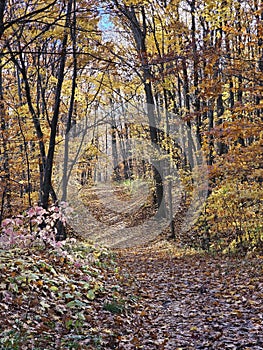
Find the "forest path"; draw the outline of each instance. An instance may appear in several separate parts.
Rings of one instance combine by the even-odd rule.
[[[80,227],[85,237],[95,242],[111,248],[125,248],[143,245],[153,241],[169,226],[169,221],[165,219],[158,219],[155,217],[156,211],[151,204],[149,196],[142,184],[138,184],[134,195],[129,186],[125,185],[114,185],[112,188],[107,185],[84,187],[79,196],[84,207],[85,212],[80,215],[81,218]]]
[[[215,256],[180,249],[173,244],[157,237],[161,230],[161,223],[157,220],[153,225],[150,219],[155,213],[151,205],[144,205],[146,193],[142,192],[133,200],[122,186],[112,189],[95,187],[83,190],[82,199],[83,203],[90,213],[92,219],[83,223],[87,238],[113,249],[118,267],[115,283],[121,282],[121,291],[116,291],[116,299],[109,301],[111,312],[103,310],[104,326],[114,334],[107,343],[105,349],[182,350],[192,350],[201,349],[208,350],[217,349],[263,350],[263,307],[262,303],[263,277],[262,257],[236,259],[225,256]]]
[[[258,350],[263,349],[263,307],[262,303],[263,277],[262,258],[244,259],[240,264],[240,260],[226,257],[215,257],[183,252],[167,242],[162,241],[143,247],[116,250],[117,261],[122,276],[128,276],[125,291],[130,300],[134,300],[132,313],[125,318],[119,318],[119,323],[115,345],[111,348],[126,349],[142,349],[146,350],[163,349],[185,349],[249,349]]]

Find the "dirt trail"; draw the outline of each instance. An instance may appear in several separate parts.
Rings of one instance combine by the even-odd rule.
[[[117,260],[122,269],[121,273],[132,276],[132,283],[128,281],[126,292],[130,298],[135,300],[132,315],[122,322],[119,329],[120,334],[115,349],[168,349],[173,350],[178,349],[251,349],[258,350],[263,349],[263,311],[262,298],[263,294],[262,259],[249,259],[241,262],[233,259],[200,255],[188,255],[180,254],[174,246],[166,242],[160,242],[149,246],[132,249],[117,250]]]
[[[144,191],[137,192],[136,196],[130,196],[122,186],[116,186],[112,189],[107,186],[94,186],[92,187],[87,187],[83,189],[80,198],[85,209],[82,209],[81,218],[79,226],[86,237],[98,243],[111,248],[124,248],[138,246],[154,241],[159,234],[169,225],[169,220],[162,220],[155,217],[156,212],[149,203],[145,197]],[[75,226],[78,232],[78,222]]]
[[[130,300],[125,309],[124,315],[108,315],[108,311],[103,311],[106,320],[105,327],[112,330],[114,334],[104,349],[182,350],[211,349],[263,350],[263,307],[262,303],[263,293],[263,277],[262,257],[238,260],[226,257],[213,257],[209,255],[192,253],[183,251],[166,241],[149,242],[157,237],[153,232],[161,232],[160,222],[156,221],[152,224],[149,218],[153,215],[152,208],[146,208],[133,212],[136,205],[132,203],[133,208],[129,212],[129,205],[124,207],[126,212],[121,211],[123,204],[119,203],[111,209],[112,194],[108,190],[94,189],[86,192],[82,198],[84,204],[90,211],[91,219],[83,223],[87,237],[99,243],[115,249],[117,262],[120,269],[119,276],[124,287],[122,292],[126,295],[125,300]],[[139,205],[144,198],[138,198]]]

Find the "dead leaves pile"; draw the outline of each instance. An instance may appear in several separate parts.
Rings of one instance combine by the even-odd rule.
[[[114,260],[112,253],[106,249],[83,242],[67,247],[70,257],[66,257],[55,251],[44,250],[24,251],[17,249],[0,252],[0,302],[1,312],[0,339],[0,349],[7,350],[22,349],[141,349],[145,350],[164,349],[176,350],[185,349],[251,349],[258,350],[263,348],[263,301],[262,256],[238,260],[232,258],[180,253],[169,244],[156,243],[149,247],[116,251]]]
[[[23,349],[80,349],[96,344],[98,338],[104,332],[102,323],[96,326],[97,315],[101,313],[98,310],[103,308],[103,300],[109,295],[113,295],[118,287],[111,280],[107,287],[107,281],[115,272],[115,266],[110,252],[104,248],[98,247],[86,242],[66,245],[63,250],[39,249],[26,250],[17,248],[4,251],[0,251],[0,306],[1,314],[0,335],[0,349],[6,350]],[[108,329],[106,334],[108,338]]]
[[[224,257],[213,257],[206,255],[190,255],[180,256],[174,251],[156,247],[140,249],[140,252],[133,250],[123,251],[118,260],[119,264],[123,264],[123,271],[129,271],[133,277],[132,293],[140,298],[132,320],[130,326],[125,329],[126,335],[120,334],[119,338],[118,349],[188,349],[252,349],[256,350],[263,349],[263,310],[262,299],[263,295],[262,262],[262,257],[244,260],[237,260]]]

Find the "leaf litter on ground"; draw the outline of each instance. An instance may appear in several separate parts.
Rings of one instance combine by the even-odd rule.
[[[235,257],[223,256],[215,256],[177,249],[173,244],[163,241],[146,246],[112,251],[89,242],[68,243],[61,250],[51,249],[13,249],[0,251],[0,304],[1,312],[0,339],[0,349],[128,349],[171,349],[252,349],[256,350],[263,349],[263,305],[262,255],[239,259]]]

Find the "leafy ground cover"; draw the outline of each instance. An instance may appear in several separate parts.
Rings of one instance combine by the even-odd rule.
[[[126,328],[126,336],[120,336],[123,349],[217,349],[263,349],[262,333],[263,329],[263,310],[262,299],[263,295],[262,262],[262,257],[249,258],[242,260],[235,258],[197,254],[178,254],[178,250],[166,243],[161,245],[154,245],[150,248],[123,251],[119,257],[118,262],[123,264],[123,272],[128,270],[133,277],[133,294],[139,296],[139,301],[130,328]]]
[[[0,252],[0,305],[1,315],[0,338],[0,349],[146,349],[252,349],[257,350],[262,349],[263,313],[262,299],[263,295],[262,259],[260,255],[241,259],[224,256],[214,256],[179,250],[167,242],[157,242],[147,247],[141,247],[111,251],[87,242],[66,244],[62,249],[21,249],[16,248]]]
[[[109,278],[115,271],[115,266],[110,252],[103,248],[97,247],[86,242],[65,245],[62,249],[41,249],[35,248],[27,249],[15,248],[8,250],[1,250],[0,255],[0,268],[1,272],[0,293],[1,322],[0,331],[0,349],[64,349],[89,348],[89,344],[93,344],[96,349],[97,338],[103,338],[104,333],[108,335],[108,330],[103,326],[103,322],[96,322],[104,315],[100,315],[99,306],[103,311],[104,299],[109,295],[114,295],[119,287]],[[111,284],[107,285],[107,280],[111,280]]]

